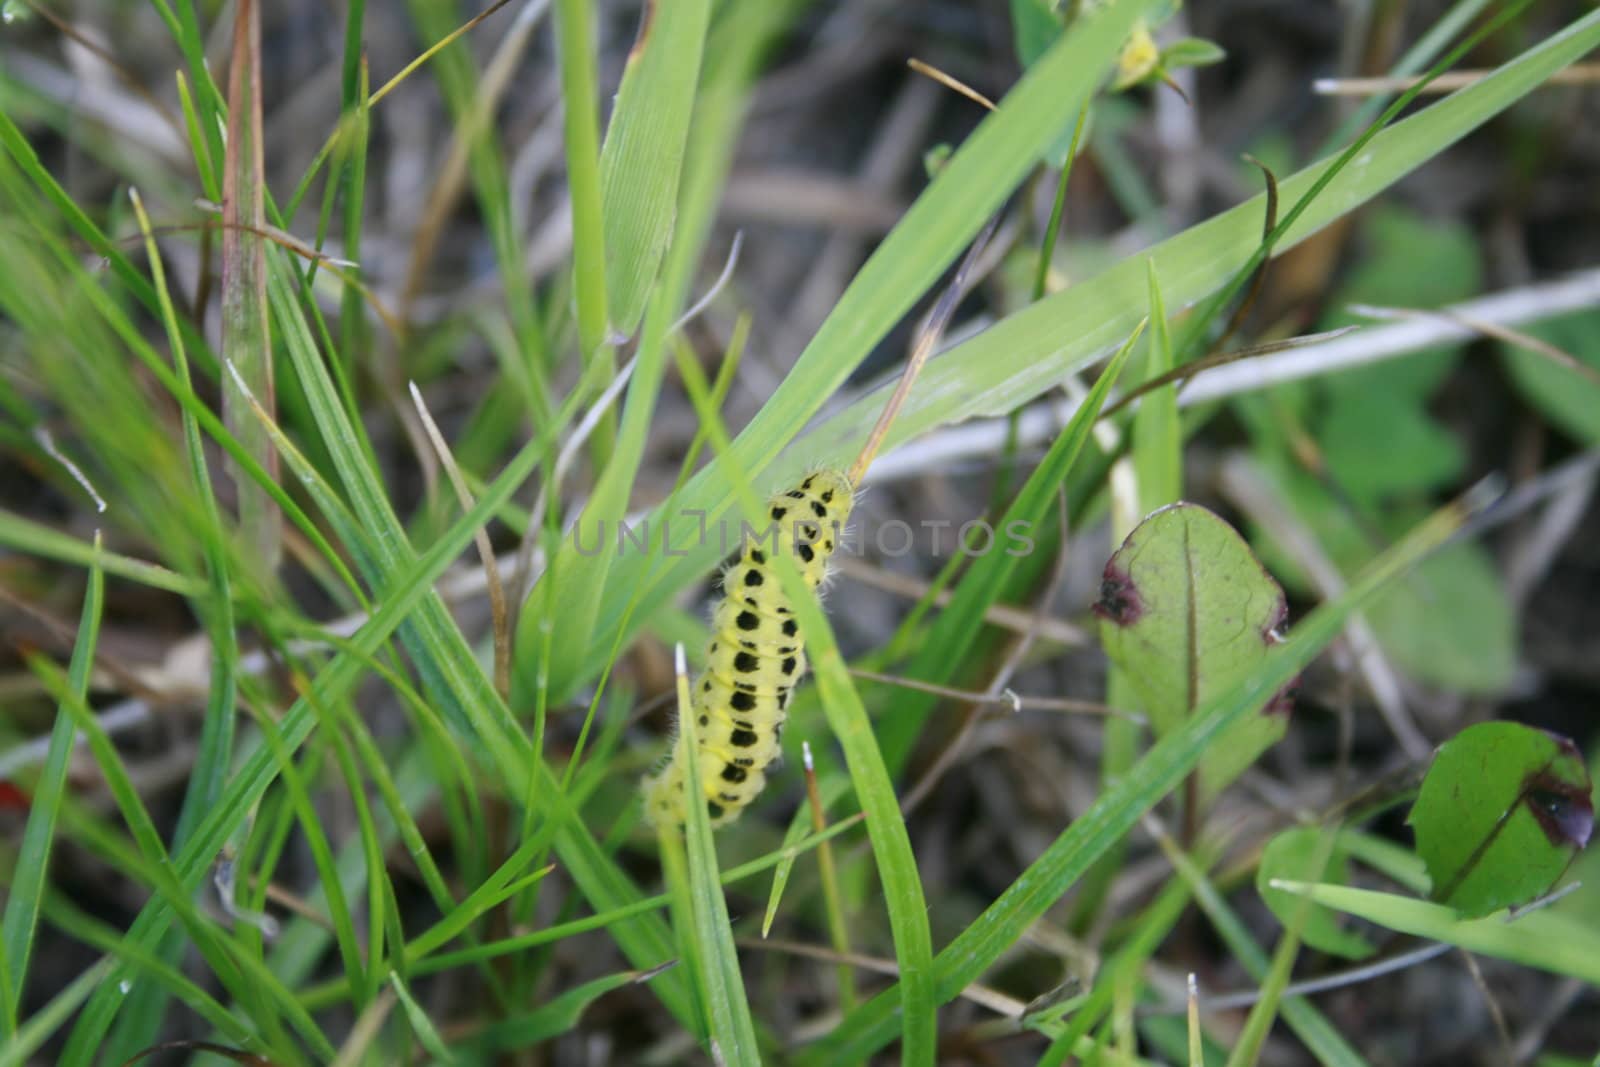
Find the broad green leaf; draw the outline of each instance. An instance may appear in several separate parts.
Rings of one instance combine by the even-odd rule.
[[[1420,352],[1410,357],[1329,376],[1315,391],[1326,398],[1326,407],[1312,427],[1337,484],[1359,500],[1376,500],[1388,493],[1435,489],[1453,480],[1464,464],[1463,447],[1456,437],[1438,424],[1425,410],[1428,397],[1456,363],[1460,344]],[[1368,253],[1334,295],[1325,329],[1367,321],[1346,310],[1348,304],[1362,302],[1390,306],[1432,308],[1465,298],[1479,291],[1482,273],[1476,238],[1465,226],[1430,221],[1398,207],[1387,206],[1373,213],[1365,230]]]
[[[1589,444],[1600,443],[1600,384],[1576,370],[1559,365],[1548,357],[1517,346],[1505,345],[1505,361],[1513,380],[1524,396],[1561,430]],[[1587,311],[1527,327],[1525,332],[1558,348],[1592,368],[1600,371],[1600,312]]]
[[[1481,256],[1476,236],[1463,224],[1435,221],[1393,204],[1373,210],[1362,233],[1366,249],[1359,266],[1339,285],[1329,302],[1330,312],[1320,326],[1325,329],[1369,322],[1346,308],[1351,303],[1433,309],[1477,294],[1482,284]],[[1402,360],[1352,369],[1326,378],[1328,389],[1366,395],[1381,388],[1421,399],[1447,375],[1461,346],[1457,343]]]
[[[1334,842],[1322,870],[1316,870],[1316,861],[1324,845],[1322,836],[1334,831],[1303,827],[1285,831],[1272,838],[1263,852],[1256,876],[1257,890],[1279,921],[1287,927],[1292,922],[1303,903],[1301,899],[1271,885],[1274,880],[1346,882],[1347,876],[1347,854],[1342,847],[1342,837]],[[1319,905],[1313,905],[1303,920],[1300,937],[1306,944],[1323,951],[1354,959],[1364,958],[1372,953],[1373,947],[1366,939],[1342,928],[1337,913]]]
[[[640,28],[626,64],[599,160],[610,326],[617,333],[630,336],[643,315],[648,295],[674,233],[679,187],[711,5],[709,0],[647,0],[642,11]]]
[[[1270,648],[1281,642],[1287,607],[1282,590],[1234,529],[1202,506],[1180,503],[1158,509],[1138,525],[1107,563],[1095,612],[1101,619],[1101,638],[1109,659],[1133,682],[1159,738],[1175,732],[1192,714],[1259,668]],[[1207,752],[1200,765],[1201,795],[1209,800],[1282,736],[1286,728],[1289,697],[1280,692],[1261,695],[1257,713],[1238,722]]]
[[[1580,754],[1571,741],[1528,726],[1507,722],[1487,722],[1468,728],[1439,748],[1408,818],[1432,882],[1432,898],[1473,918],[1535,899],[1554,885],[1589,839],[1594,821],[1592,786]]]
[[[1460,439],[1429,416],[1419,400],[1390,389],[1374,389],[1362,394],[1335,392],[1319,424],[1317,439],[1335,483],[1359,501],[1376,500],[1390,493],[1440,489],[1456,482],[1465,464],[1465,449]]]

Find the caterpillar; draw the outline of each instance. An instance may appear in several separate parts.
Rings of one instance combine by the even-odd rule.
[[[766,506],[771,524],[760,539],[743,545],[739,557],[722,574],[723,598],[715,609],[704,671],[693,680],[686,713],[695,715],[699,788],[712,827],[732,823],[763,789],[767,772],[781,756],[780,740],[788,703],[805,670],[804,644],[789,600],[769,562],[768,553],[789,553],[810,590],[822,585],[854,502],[855,492],[962,295],[967,278],[1000,219],[996,214],[984,225],[917,337],[902,375],[848,472],[824,468],[809,473],[796,487],[772,496]],[[681,825],[686,815],[688,739],[680,732],[664,765],[641,781],[645,816],[655,826]]]
[[[823,469],[808,474],[795,488],[772,495],[767,505],[768,527],[750,539],[722,575],[723,596],[715,608],[703,671],[693,681],[690,712],[696,716],[700,785],[712,827],[733,822],[764,788],[767,770],[781,757],[780,739],[790,697],[805,672],[804,640],[769,557],[772,552],[788,552],[811,590],[823,584],[854,500],[853,484],[844,472]],[[642,784],[646,817],[655,825],[677,825],[685,819],[686,738],[680,733],[664,766]]]

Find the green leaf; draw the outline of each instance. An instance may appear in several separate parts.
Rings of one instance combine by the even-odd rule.
[[[1387,494],[1442,488],[1456,482],[1465,464],[1465,450],[1459,438],[1431,418],[1419,401],[1393,389],[1373,389],[1363,393],[1335,392],[1321,421],[1317,438],[1336,483],[1360,501],[1376,500]]]
[[[1158,737],[1170,735],[1193,714],[1258,669],[1271,647],[1281,642],[1287,607],[1281,587],[1264,569],[1238,532],[1202,506],[1180,503],[1158,509],[1137,526],[1107,563],[1095,612],[1101,617],[1101,638],[1108,657],[1135,685]],[[1200,769],[1202,798],[1214,796],[1282,736],[1287,726],[1287,697],[1283,692],[1261,695],[1257,713],[1238,722],[1204,755]]]
[[[1275,880],[1346,882],[1347,878],[1347,853],[1342,847],[1342,835],[1334,843],[1321,870],[1316,869],[1318,855],[1325,846],[1323,836],[1330,831],[1305,826],[1285,831],[1272,838],[1263,852],[1257,871],[1256,886],[1264,901],[1282,924],[1288,927],[1304,903],[1302,899],[1270,885]],[[1305,943],[1320,950],[1353,959],[1364,958],[1372,953],[1373,947],[1366,939],[1342,928],[1337,913],[1314,904],[1304,918],[1300,936]]]
[[[1548,357],[1508,343],[1505,347],[1505,360],[1512,379],[1524,396],[1562,431],[1590,444],[1600,443],[1600,384],[1572,369],[1558,365]],[[1600,312],[1586,311],[1527,327],[1524,332],[1553,345],[1589,366],[1600,371]]]
[[[760,1063],[760,1055],[717,861],[698,762],[697,721],[681,645],[677,648],[678,720],[682,744],[678,751],[684,760],[685,822],[681,847],[675,827],[663,826],[659,832],[664,864],[671,871],[681,864],[674,857],[680,847],[687,849],[686,891],[689,895],[691,930],[679,930],[680,940],[690,942],[697,948],[690,961],[707,1010],[712,1057],[719,1062]]]
[[[1517,639],[1515,615],[1491,557],[1481,546],[1461,543],[1425,562],[1410,578],[1376,601],[1367,616],[1382,646],[1396,664],[1415,678],[1470,693],[1501,692],[1510,682],[1516,665]]]
[[[1457,362],[1460,344],[1425,350],[1410,357],[1329,376],[1317,389],[1328,405],[1313,427],[1337,483],[1358,500],[1375,500],[1388,493],[1437,489],[1455,479],[1465,462],[1462,443],[1428,414],[1425,401]],[[1345,310],[1347,304],[1365,302],[1389,306],[1434,308],[1477,293],[1482,275],[1477,240],[1465,226],[1429,220],[1401,208],[1388,206],[1374,212],[1364,233],[1369,252],[1334,295],[1325,329],[1367,321]]]
[[[43,770],[34,786],[29,815],[9,879],[6,907],[0,925],[0,967],[4,967],[8,1000],[0,1006],[0,1037],[14,1035],[41,906],[46,890],[50,855],[67,783],[69,765],[77,733],[69,707],[64,704],[58,709]],[[69,666],[68,684],[78,700],[87,696],[99,636],[104,589],[104,573],[100,561],[101,540],[97,533],[77,638]]]
[[[1550,890],[1588,840],[1594,824],[1591,782],[1579,752],[1570,740],[1516,723],[1486,722],[1469,728],[1439,748],[1408,818],[1432,882],[1432,898],[1474,918],[1529,901]]]
[[[1206,39],[1191,37],[1184,37],[1164,48],[1161,53],[1161,65],[1169,70],[1184,67],[1197,67],[1213,65],[1221,62],[1226,59],[1227,53],[1218,45]]]
[[[1019,64],[1024,70],[1029,67],[1063,34],[1063,25],[1060,19],[1054,12],[1052,0],[1009,0],[1014,43]]]
[[[610,324],[613,331],[630,336],[643,316],[648,296],[674,232],[679,187],[710,11],[710,0],[646,0],[636,41],[630,51],[599,159]]]

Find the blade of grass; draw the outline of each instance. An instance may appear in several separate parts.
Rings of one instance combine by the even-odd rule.
[[[602,582],[612,560],[621,554],[620,535],[614,539],[606,534],[624,520],[632,487],[646,450],[651,424],[665,372],[671,311],[658,293],[652,300],[641,332],[633,375],[628,384],[621,422],[609,458],[577,520],[555,554],[540,586],[530,595],[518,638],[531,632],[549,641],[549,649],[540,648],[540,661],[553,665],[578,661],[591,646],[598,603],[591,583]],[[561,625],[553,628],[531,625],[533,609],[545,610],[547,600],[550,612],[560,611]],[[596,549],[584,549],[579,542],[583,532],[598,533],[600,543]],[[550,691],[535,681],[534,702],[542,707]]]
[[[1297,905],[1288,925],[1283,932],[1261,985],[1261,997],[1252,1008],[1229,1056],[1227,1067],[1255,1067],[1267,1036],[1280,1010],[1280,1003],[1291,978],[1293,965],[1301,945],[1301,934],[1311,913],[1309,902],[1302,899]],[[1312,862],[1312,870],[1325,870],[1336,840],[1335,828],[1330,828],[1320,837]]]
[[[332,1046],[310,1015],[294,1001],[293,994],[255,961],[242,954],[237,944],[222,936],[196,906],[188,889],[182,884],[155,825],[112,742],[96,722],[88,707],[69,690],[67,680],[51,662],[36,658],[29,664],[50,691],[58,696],[86,737],[88,746],[136,846],[129,852],[121,838],[103,838],[100,846],[122,854],[121,865],[140,880],[155,888],[157,899],[177,913],[186,932],[220,982],[239,1002],[250,1003],[258,996],[268,996],[319,1054],[332,1055]],[[116,989],[121,1000],[133,989],[135,970],[122,965]],[[89,1056],[73,1056],[70,1041],[61,1063],[88,1062]],[[94,1051],[117,1055],[119,1050],[107,1046]],[[135,948],[145,950],[147,943],[135,941]]]
[[[87,568],[97,565],[107,574],[182,596],[202,595],[206,587],[203,581],[170,570],[157,564],[115,553],[99,551],[93,545],[9,511],[0,510],[0,544],[20,554],[54,560]]]
[[[1510,921],[1502,913],[1475,920],[1461,919],[1453,908],[1399,895],[1330,884],[1315,884],[1274,880],[1273,886],[1396,931],[1451,944],[1470,952],[1491,956],[1600,985],[1600,936],[1592,927],[1567,914],[1547,908],[1523,914]]]
[[[112,969],[112,962],[102,958],[84,971],[23,1024],[15,1036],[0,1048],[0,1067],[20,1066],[29,1062],[29,1057],[53,1035],[92,993],[106,980]]]
[[[555,14],[562,95],[565,149],[573,242],[573,283],[580,354],[584,370],[609,382],[615,373],[609,302],[604,197],[601,184],[599,140],[597,50],[593,30],[596,14],[594,0],[555,0]],[[595,466],[608,466],[617,420],[613,411],[605,411],[588,445]]]
[[[1074,1051],[1080,1042],[1111,1008],[1116,989],[1125,982],[1136,980],[1140,971],[1183,914],[1191,899],[1191,890],[1182,880],[1174,879],[1166,883],[1159,894],[1137,917],[1132,935],[1117,949],[1116,954],[1101,967],[1087,996],[1080,1003],[1070,1007],[1070,1016],[1038,1063],[1038,1067],[1060,1067]]]
[[[366,624],[352,639],[352,644],[370,658],[421,602],[438,603],[431,584],[471,541],[474,531],[518,489],[540,460],[556,428],[550,425],[528,443],[480,498],[474,508],[457,520],[441,539],[396,578]],[[273,754],[258,747],[243,763],[217,803],[171,863],[177,877],[189,891],[198,886],[223,845],[244,820],[278,773]],[[286,748],[293,749],[302,744],[315,724],[311,701],[327,706],[344,698],[365,674],[361,659],[341,654],[312,680],[311,688],[280,719],[279,726]],[[63,1057],[63,1063],[87,1062],[124,1001],[113,985],[94,994],[78,1020]],[[158,898],[145,907],[130,928],[128,936],[144,947],[154,943],[174,918],[169,901]]]
[[[631,335],[640,321],[663,258],[672,241],[680,183],[710,14],[710,0],[645,0],[637,39],[630,50],[599,158],[599,179],[610,328],[619,335]]]
[[[267,314],[265,243],[257,234],[265,224],[262,127],[260,10],[255,0],[240,0],[235,12],[229,79],[229,99],[223,185],[222,284],[222,356],[234,364],[252,393],[270,413],[275,410],[272,353]],[[275,570],[281,551],[281,516],[246,471],[232,470],[241,522],[264,573]],[[277,456],[232,380],[223,382],[223,420],[274,481],[277,476]]]
[[[389,980],[390,987],[399,999],[406,1016],[423,1047],[440,1063],[453,1064],[456,1060],[433,1024],[426,1011],[414,998],[398,975],[391,974]]]
[[[122,937],[122,931],[79,910],[57,894],[51,894],[44,902],[44,917],[62,933],[95,949],[107,957],[129,963],[146,979],[161,986],[221,1034],[243,1047],[269,1052],[270,1046],[248,1026],[196,983],[165,961],[143,952]]]
[[[681,749],[687,762],[684,778],[686,820],[681,840],[675,828],[663,824],[659,836],[664,854],[687,848],[687,892],[689,897],[693,941],[698,949],[693,960],[699,981],[700,995],[707,1007],[712,1056],[715,1061],[731,1063],[759,1063],[761,1059],[732,932],[706,808],[702,797],[695,715],[683,645],[676,646],[676,681],[679,727],[685,740]]]
[[[11,878],[0,933],[4,952],[9,994],[7,1002],[0,1006],[0,1040],[15,1037],[20,1006],[47,881],[50,855],[76,732],[72,717],[67,707],[58,708],[48,754],[37,782]],[[97,532],[81,617],[68,672],[67,685],[81,699],[86,698],[100,628],[105,578],[98,558],[102,540]]]
[[[1275,692],[1290,681],[1340,632],[1346,617],[1449,537],[1470,514],[1485,503],[1480,494],[1438,512],[1374,562],[1340,599],[1321,605],[1296,627],[1286,642],[1274,648],[1256,671],[1203,707],[1179,729],[1157,742],[1124,777],[1105,791],[988,909],[940,953],[935,963],[936,991],[941,1002],[953,998],[1024,935],[1027,928],[1154,805],[1179,785],[1220,733],[1259,707],[1262,693]],[[804,1062],[815,1064],[866,1057],[892,1037],[894,1015],[902,994],[896,985],[847,1017],[836,1031],[808,1052]]]

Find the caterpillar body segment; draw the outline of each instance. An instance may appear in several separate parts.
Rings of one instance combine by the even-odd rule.
[[[805,673],[804,641],[771,560],[775,553],[787,553],[811,590],[823,585],[853,502],[854,490],[843,472],[820,470],[807,475],[795,488],[773,495],[767,503],[767,527],[747,532],[741,554],[722,573],[722,598],[714,611],[705,668],[690,688],[702,792],[713,828],[733,821],[764,787],[767,771],[781,756],[780,738],[790,696]],[[683,822],[685,737],[678,736],[669,760],[643,783],[646,818],[655,824]]]

